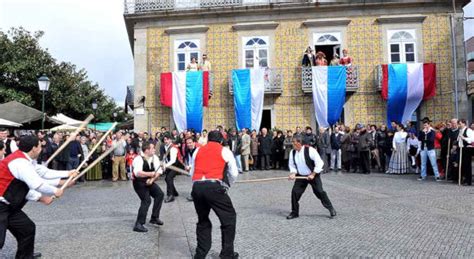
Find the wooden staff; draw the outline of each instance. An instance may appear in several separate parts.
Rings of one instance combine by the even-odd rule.
[[[112,125],[109,129],[101,138],[95,145],[88,154],[88,156],[84,158],[82,162],[80,164],[76,169],[78,171],[86,164],[95,151],[102,143],[106,138],[108,134],[110,134],[117,124],[117,122],[116,122],[112,124]],[[60,188],[64,190],[68,184],[72,181],[73,177],[72,176],[68,178],[64,185]]]
[[[171,165],[166,168],[169,169],[170,169],[184,175],[189,176],[191,175],[185,170]],[[159,175],[158,175],[155,177],[147,179],[146,183],[147,185],[151,185],[154,182],[159,178]],[[159,168],[164,167],[164,163],[162,163],[158,169],[154,172],[158,172]]]
[[[460,148],[459,164],[458,175],[458,185],[461,186],[461,176],[462,160],[462,155],[464,147]]]
[[[282,180],[287,179],[288,181],[289,177],[287,176],[283,177],[279,177],[269,178],[256,179],[248,180],[236,181],[236,183],[246,183],[263,182],[269,181]],[[301,176],[296,176],[295,179],[307,179],[307,177]],[[314,176],[317,177],[319,176]]]
[[[88,124],[94,117],[92,114],[88,116],[82,123],[69,137],[56,151],[52,154],[46,162],[45,166],[46,166],[63,150],[70,142],[74,140],[77,135],[78,134],[83,130],[85,129]]]
[[[448,135],[448,152],[446,161],[445,176],[445,180],[448,181],[448,174],[449,166],[450,150],[450,138]]]
[[[72,181],[76,181],[83,175],[88,171],[94,167],[97,164],[111,153],[116,147],[116,145],[113,146],[107,150],[100,156],[96,159],[90,164],[79,174],[74,178],[73,177]]]

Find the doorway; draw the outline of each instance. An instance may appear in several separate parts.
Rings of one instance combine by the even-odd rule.
[[[328,64],[328,66],[336,53],[340,56],[341,48],[340,44],[336,44],[334,45],[315,45],[315,53],[319,52],[323,52],[326,56],[326,57]]]
[[[260,127],[260,130],[265,127],[266,128],[269,130],[270,130],[272,126],[272,122],[271,109],[264,109],[262,115],[262,119]]]

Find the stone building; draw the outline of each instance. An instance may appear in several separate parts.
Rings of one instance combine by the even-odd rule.
[[[311,94],[311,76],[300,66],[304,51],[309,46],[316,50],[325,52],[329,62],[333,53],[342,54],[342,49],[348,49],[354,65],[352,81],[348,83],[347,97],[341,121],[352,126],[358,122],[380,124],[386,122],[386,102],[382,100],[380,93],[380,64],[403,62],[437,63],[437,93],[434,99],[423,102],[413,118],[428,116],[436,122],[455,116],[470,118],[472,107],[467,100],[466,87],[466,60],[464,48],[462,9],[469,1],[454,1],[455,11],[452,1],[438,0],[371,1],[325,0],[297,0],[291,1],[270,0],[125,0],[124,17],[134,59],[135,76],[134,89],[135,129],[153,131],[162,126],[173,127],[171,109],[160,105],[160,73],[181,70],[193,55],[199,58],[206,52],[212,64],[213,95],[204,114],[205,128],[213,128],[217,125],[235,126],[232,87],[229,80],[232,69],[259,66],[268,67],[268,84],[266,85],[262,126],[293,129],[297,126],[316,125]]]

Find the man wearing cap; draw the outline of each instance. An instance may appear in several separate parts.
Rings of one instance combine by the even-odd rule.
[[[212,242],[211,234],[212,232],[212,224],[209,218],[211,208],[218,217],[221,223],[222,245],[222,249],[220,253],[220,258],[238,258],[238,253],[234,252],[234,244],[236,225],[236,213],[231,200],[227,193],[230,183],[234,182],[238,175],[238,171],[235,159],[232,151],[222,146],[223,138],[222,134],[217,131],[211,131],[208,135],[208,144],[197,149],[193,155],[194,165],[191,170],[193,183],[192,194],[194,204],[198,217],[198,221],[196,230],[197,240],[196,252],[194,258],[205,258],[211,248]]]
[[[336,212],[331,202],[328,197],[327,193],[323,190],[321,178],[320,174],[323,170],[323,161],[314,147],[307,146],[303,146],[303,141],[301,136],[294,136],[292,140],[293,146],[293,150],[290,154],[289,159],[289,164],[290,172],[289,179],[295,181],[292,191],[292,195],[291,199],[292,203],[292,211],[286,218],[290,220],[299,217],[299,201],[307,186],[311,185],[313,191],[317,198],[321,200],[322,205],[329,210],[331,218],[336,217]],[[296,176],[303,176],[308,178],[306,179],[296,179]]]

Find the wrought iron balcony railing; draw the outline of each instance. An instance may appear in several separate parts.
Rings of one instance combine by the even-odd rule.
[[[358,90],[359,86],[358,67],[353,65],[346,67],[347,78],[346,81],[346,91],[349,92],[355,92]],[[312,71],[311,67],[302,67],[301,69],[302,81],[302,89],[304,93],[312,93]]]
[[[275,94],[277,95],[282,94],[283,86],[283,80],[281,70],[277,68],[266,68],[265,71],[264,80],[265,94]],[[230,71],[229,76],[229,91],[232,95],[233,94],[233,90],[232,71]]]
[[[156,11],[183,10],[191,10],[205,8],[220,8],[242,6],[262,5],[277,4],[290,4],[301,3],[316,2],[313,0],[124,0],[124,14],[137,14]]]

